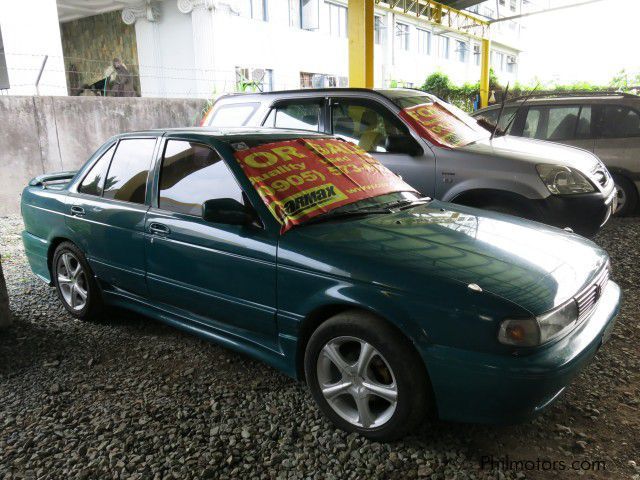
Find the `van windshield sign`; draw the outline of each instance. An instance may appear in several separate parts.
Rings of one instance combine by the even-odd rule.
[[[282,227],[281,233],[312,218],[351,203],[389,193],[415,190],[358,146],[352,143],[337,139],[300,139],[270,143],[247,149],[236,149],[234,155],[259,195]]]
[[[451,110],[437,102],[432,102],[401,109],[400,116],[406,120],[420,136],[438,145],[451,148],[461,147],[488,136],[488,132],[478,125],[468,122],[454,114]]]

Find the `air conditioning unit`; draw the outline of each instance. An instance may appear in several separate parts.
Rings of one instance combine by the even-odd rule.
[[[507,56],[507,63],[510,64],[514,64],[514,65],[518,63],[517,61],[517,57],[513,56]]]

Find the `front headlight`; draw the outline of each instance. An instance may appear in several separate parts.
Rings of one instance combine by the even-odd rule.
[[[505,320],[501,323],[498,335],[498,340],[503,344],[528,347],[541,345],[560,335],[568,329],[573,327],[578,318],[578,308],[576,303],[573,299],[557,308],[535,318],[525,319],[509,319]]]
[[[588,180],[586,176],[579,171],[566,166],[556,165],[538,164],[536,168],[541,179],[551,193],[558,195],[566,195],[595,192],[595,188],[592,183]]]

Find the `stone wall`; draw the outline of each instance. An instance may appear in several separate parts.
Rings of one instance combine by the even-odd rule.
[[[200,119],[204,101],[197,99],[120,98],[99,97],[50,97],[0,96],[0,215],[19,212],[19,195],[30,179],[43,173],[78,169],[94,151],[111,136],[122,132],[158,128],[182,127],[197,125]]]
[[[105,70],[111,65],[114,58],[120,58],[133,76],[134,82],[134,88],[139,94],[140,88],[138,73],[138,58],[135,29],[133,25],[127,25],[121,20],[121,11],[113,11],[60,24],[65,67],[70,94],[75,94],[74,87],[79,87],[85,84],[91,84],[103,78]],[[75,69],[76,73],[70,73]]]

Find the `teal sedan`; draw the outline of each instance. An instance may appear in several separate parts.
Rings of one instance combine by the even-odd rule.
[[[304,379],[321,411],[339,427],[379,441],[399,438],[420,424],[427,414],[454,421],[502,423],[525,420],[552,403],[587,364],[610,335],[620,304],[620,288],[610,279],[609,255],[590,241],[569,232],[510,216],[425,198],[352,143],[321,135],[298,131],[178,129],[128,133],[109,139],[78,171],[36,176],[22,193],[23,241],[31,268],[38,277],[55,287],[65,309],[76,319],[98,319],[106,306],[125,307],[257,358],[297,379]]]

